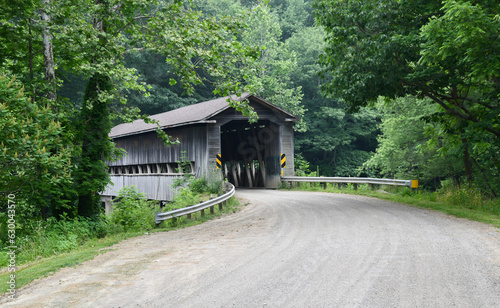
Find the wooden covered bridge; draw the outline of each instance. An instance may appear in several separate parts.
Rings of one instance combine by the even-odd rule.
[[[108,163],[113,185],[108,186],[102,195],[104,200],[116,196],[123,187],[134,185],[150,199],[170,201],[176,192],[171,186],[175,178],[180,176],[185,172],[193,173],[196,177],[204,177],[210,181],[225,178],[237,187],[254,187],[277,188],[280,183],[281,171],[286,176],[294,176],[294,167],[293,124],[298,118],[278,107],[256,96],[244,93],[241,97],[231,97],[241,101],[247,99],[259,116],[258,122],[250,124],[247,117],[236,111],[228,103],[228,97],[219,98],[151,116],[167,134],[179,140],[180,144],[166,146],[158,136],[156,132],[157,125],[148,124],[141,120],[115,126],[111,131],[110,136],[119,148],[126,150],[127,155],[116,161]],[[281,168],[281,154],[286,154],[286,168]],[[182,169],[178,162],[188,162],[189,167]]]

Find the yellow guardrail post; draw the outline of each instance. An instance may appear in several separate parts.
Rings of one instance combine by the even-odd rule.
[[[419,181],[417,180],[411,180],[411,188],[418,188],[419,186]]]

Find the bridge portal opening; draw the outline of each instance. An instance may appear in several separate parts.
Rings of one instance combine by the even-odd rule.
[[[222,171],[225,178],[230,182],[237,187],[256,187],[277,188],[280,182],[280,126],[268,120],[260,120],[256,123],[249,123],[246,121],[234,120],[222,126],[220,131],[221,135],[221,143]]]

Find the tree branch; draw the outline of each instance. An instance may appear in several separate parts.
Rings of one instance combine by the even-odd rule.
[[[133,18],[126,24],[121,28],[114,34],[114,37],[118,36],[123,30],[129,26],[134,22],[137,20],[146,18],[150,18],[150,16],[146,16],[148,15],[144,16],[137,16]]]

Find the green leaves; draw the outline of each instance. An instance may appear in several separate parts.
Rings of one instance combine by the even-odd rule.
[[[499,94],[500,48],[498,15],[500,8],[495,1],[444,1],[442,6],[439,2],[417,1],[396,1],[386,0],[382,2],[360,1],[325,1],[316,1],[316,17],[327,33],[328,46],[319,61],[323,66],[322,74],[326,78],[331,76],[331,81],[323,85],[323,90],[330,96],[344,99],[351,110],[356,110],[374,100],[380,95],[393,98],[410,94],[426,96],[442,107],[446,113],[471,123],[476,128],[500,138],[499,121]]]
[[[303,117],[306,110],[302,104],[303,93],[301,87],[295,85],[291,78],[292,73],[297,70],[297,58],[295,53],[287,48],[287,45],[280,41],[282,32],[279,23],[279,19],[276,13],[271,11],[267,3],[261,3],[253,8],[246,21],[249,26],[245,32],[242,39],[244,45],[251,47],[258,46],[260,54],[255,65],[251,65],[243,68],[247,74],[245,80],[247,84],[247,89],[272,103],[301,118]],[[298,131],[304,131],[307,129],[305,123],[301,121],[293,127]]]
[[[72,192],[71,181],[71,174],[73,170],[70,160],[72,148],[62,141],[65,127],[56,119],[56,114],[48,105],[41,108],[32,103],[29,98],[25,96],[23,87],[13,78],[8,78],[3,72],[0,78],[0,101],[4,102],[0,106],[0,138],[1,142],[0,155],[0,197],[13,193],[21,199],[26,199],[37,204],[39,208],[43,206],[48,206],[55,210],[66,206],[64,199]]]
[[[499,37],[500,21],[497,17],[500,11],[497,3],[490,3],[459,1],[445,1],[442,9],[444,13],[442,16],[433,18],[421,30],[422,46],[420,64],[415,75],[425,80],[432,80],[436,85],[431,87],[427,81],[424,91],[434,96],[434,100],[440,104],[448,113],[472,123],[476,128],[493,134],[500,138],[500,120],[498,116],[500,109],[499,99],[500,95],[500,56],[500,42]]]

